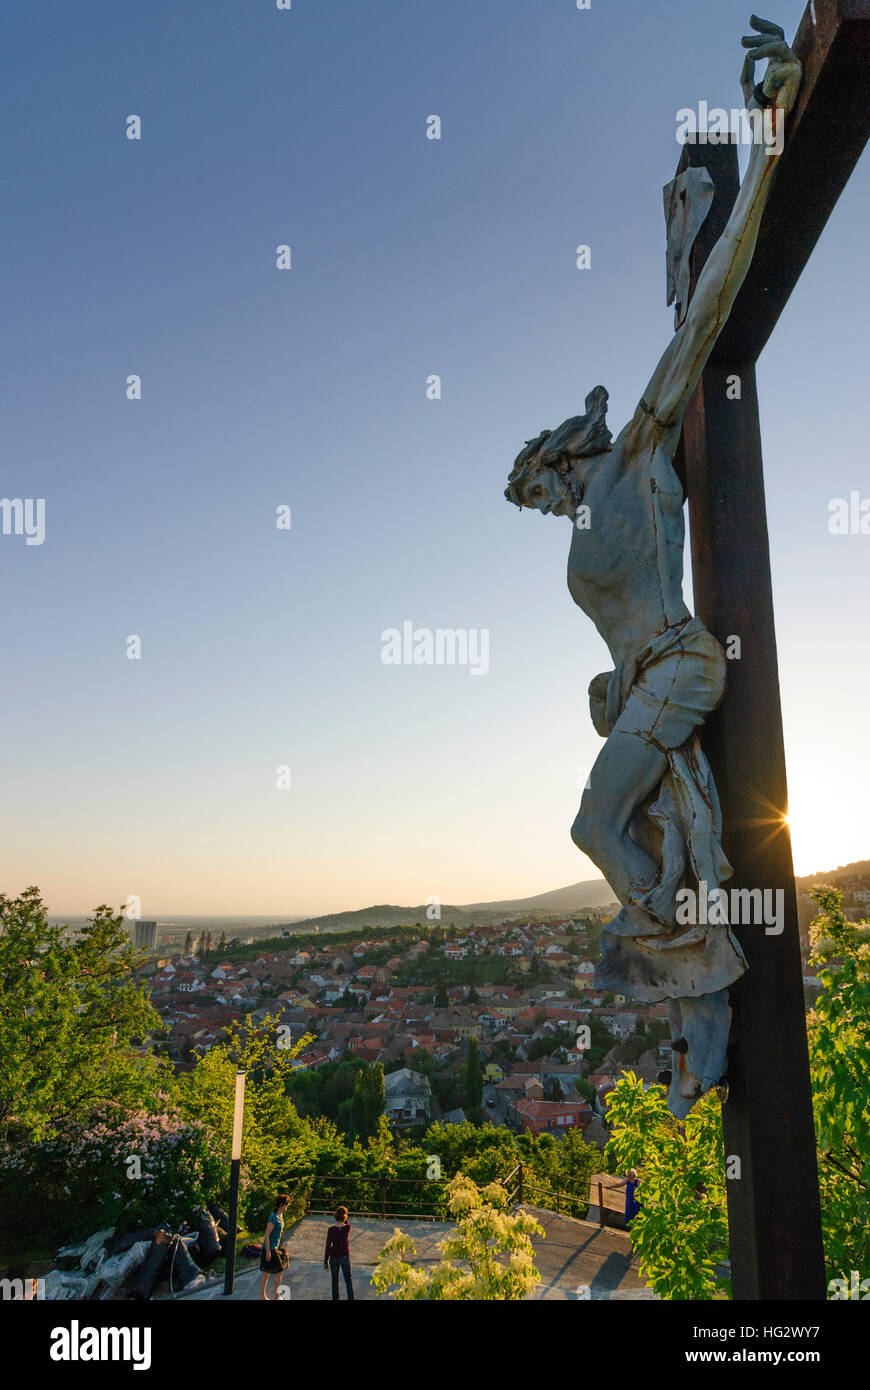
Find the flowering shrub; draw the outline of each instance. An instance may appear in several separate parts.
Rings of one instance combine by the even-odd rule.
[[[531,1235],[545,1236],[544,1228],[525,1212],[509,1213],[510,1198],[505,1188],[496,1182],[480,1189],[469,1179],[458,1172],[447,1186],[449,1210],[456,1224],[451,1234],[438,1244],[443,1258],[433,1266],[423,1268],[412,1266],[405,1257],[417,1253],[412,1239],[398,1228],[379,1254],[371,1282],[377,1290],[399,1300],[526,1300],[541,1281],[535,1263]]]
[[[12,1250],[25,1248],[46,1237],[59,1245],[85,1236],[111,1225],[121,1232],[166,1221],[173,1229],[199,1205],[225,1195],[230,1170],[226,1155],[220,1155],[205,1127],[196,1122],[185,1123],[171,1115],[137,1111],[120,1120],[103,1111],[88,1124],[71,1127],[55,1139],[0,1155],[0,1205],[12,1219],[5,1222],[4,1241]]]

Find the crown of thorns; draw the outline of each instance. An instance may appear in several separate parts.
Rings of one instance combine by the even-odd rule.
[[[608,394],[604,386],[596,386],[585,400],[586,414],[567,419],[556,431],[545,430],[535,439],[527,443],[516,459],[509,478],[505,496],[516,505],[522,505],[521,498],[528,484],[541,472],[549,469],[562,475],[576,500],[582,495],[582,485],[570,466],[574,459],[593,456],[607,451],[611,448],[612,435],[606,424]]]

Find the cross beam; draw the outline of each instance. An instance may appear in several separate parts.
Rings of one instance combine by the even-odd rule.
[[[805,67],[802,89],[786,128],[786,140],[762,224],[752,265],[686,415],[675,465],[688,495],[696,612],[725,647],[732,636],[741,638],[741,659],[730,661],[725,701],[706,724],[703,739],[722,801],[725,849],[735,872],[729,887],[783,890],[785,910],[783,934],[769,937],[761,927],[735,927],[750,968],[730,991],[734,1016],[729,1047],[729,1097],[722,1111],[726,1154],[740,1159],[740,1176],[727,1182],[733,1299],[825,1299],[825,1285],[798,923],[790,839],[782,819],[788,807],[755,365],[870,135],[870,110],[864,108],[870,76],[870,0],[815,0],[805,13],[792,46]],[[715,182],[715,198],[692,251],[690,292],[727,221],[739,187],[735,146],[686,144],[677,170],[705,166]],[[734,377],[740,381],[740,399],[731,399]]]
[[[804,66],[804,78],[796,105],[788,119],[785,145],[765,212],[754,259],[712,356],[716,360],[757,361],[829,218],[870,136],[870,0],[816,0],[805,12],[791,47]]]

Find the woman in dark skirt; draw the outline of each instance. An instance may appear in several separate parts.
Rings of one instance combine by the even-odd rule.
[[[267,1223],[264,1243],[260,1263],[261,1278],[259,1298],[264,1301],[275,1301],[279,1299],[278,1288],[285,1265],[280,1252],[284,1251],[283,1234],[284,1219],[283,1213],[289,1202],[289,1195],[279,1194],[275,1200],[274,1207]],[[273,1281],[273,1292],[271,1296],[266,1292],[270,1276]]]

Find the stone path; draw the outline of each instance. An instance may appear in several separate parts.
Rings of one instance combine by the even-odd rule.
[[[524,1204],[523,1208],[545,1228],[545,1238],[533,1237],[537,1266],[543,1278],[533,1298],[571,1300],[590,1297],[594,1300],[656,1299],[656,1295],[644,1283],[639,1274],[628,1233],[609,1227],[602,1228],[596,1223],[573,1219]]]
[[[534,1237],[535,1256],[543,1280],[532,1298],[563,1301],[656,1299],[656,1295],[645,1286],[638,1273],[627,1233],[585,1221],[578,1221],[527,1205],[521,1207],[544,1226],[546,1238]],[[360,1217],[352,1222],[351,1244],[355,1298],[359,1300],[387,1299],[388,1295],[378,1295],[370,1284],[372,1268],[379,1252],[397,1225],[413,1238],[417,1251],[416,1263],[435,1263],[441,1256],[436,1244],[452,1229],[452,1224],[414,1221],[386,1221]],[[285,1237],[291,1264],[281,1283],[290,1292],[282,1297],[289,1301],[314,1301],[331,1299],[331,1275],[322,1266],[328,1217],[308,1216],[289,1229]],[[229,1300],[256,1300],[259,1292],[259,1268],[252,1262],[244,1261],[237,1266],[234,1291]],[[202,1288],[177,1296],[184,1299],[224,1299],[222,1275]],[[344,1281],[340,1279],[340,1298],[345,1299]]]

